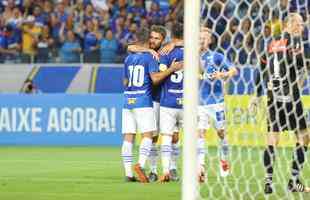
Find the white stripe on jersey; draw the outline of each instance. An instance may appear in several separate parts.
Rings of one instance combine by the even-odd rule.
[[[177,93],[178,94],[183,93],[183,90],[172,89],[168,89],[168,92],[173,93]]]
[[[125,91],[124,94],[144,94],[147,92],[144,90],[139,90],[135,91]]]

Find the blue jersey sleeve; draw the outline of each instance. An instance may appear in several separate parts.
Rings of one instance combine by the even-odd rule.
[[[126,57],[125,61],[124,62],[124,78],[129,79],[128,74],[128,69],[127,71],[128,67],[128,63],[129,57]]]
[[[214,58],[216,63],[220,66],[226,71],[227,71],[232,68],[232,65],[230,61],[226,58],[225,57],[223,54],[218,53],[214,56],[216,57]]]
[[[169,67],[171,63],[170,62],[169,56],[167,55],[161,55],[160,58],[159,64],[160,63],[159,67],[160,71],[164,71]]]
[[[151,56],[149,56],[148,61],[149,61],[148,66],[149,64],[149,73],[159,72],[159,65],[156,59],[155,59]]]

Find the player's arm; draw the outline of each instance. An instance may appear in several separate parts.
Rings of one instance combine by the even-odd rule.
[[[297,72],[298,78],[298,83],[300,87],[304,87],[303,86],[306,76],[306,63],[304,57],[304,51],[302,43],[301,38],[293,45],[292,54],[293,52],[293,57],[297,58],[296,59]]]
[[[160,50],[160,54],[162,55],[166,55],[170,53],[175,47],[180,46],[184,46],[184,41],[179,39],[176,39],[164,45]]]
[[[129,82],[127,78],[124,78],[123,80],[123,84],[126,88],[127,87]]]
[[[238,72],[236,67],[233,67],[232,63],[226,58],[225,57],[225,56],[221,54],[217,54],[215,57],[215,63],[218,63],[219,65],[224,67],[224,71],[222,72],[217,72],[212,76],[216,79],[222,79],[226,81],[227,80],[231,78],[236,75],[237,75]]]
[[[154,85],[158,85],[159,84],[169,76],[173,73],[183,68],[183,62],[176,62],[174,59],[173,61],[169,68],[162,70],[158,72],[151,73],[151,78]]]
[[[267,56],[265,55],[263,55],[260,61],[260,67],[257,71],[256,69],[255,80],[256,96],[259,97],[261,97],[263,95],[264,85],[267,85],[268,79],[267,60]]]
[[[147,52],[151,54],[152,54],[153,57],[157,60],[159,60],[159,55],[155,50],[142,46],[134,44],[130,44],[129,46],[128,44],[127,51],[129,52],[136,53],[143,52]]]
[[[257,107],[260,103],[263,95],[264,85],[266,85],[268,81],[267,59],[267,56],[265,55],[264,54],[260,60],[260,67],[254,71],[254,78],[255,88],[255,92],[254,96],[250,99],[250,110],[254,111],[254,107]]]
[[[236,67],[230,67],[228,71],[220,73],[220,75],[219,75],[221,79],[228,80],[234,76],[237,75],[238,72]]]
[[[128,69],[128,63],[129,57],[126,57],[124,62],[124,66],[123,71],[124,69],[123,73],[124,72],[123,82],[123,86],[126,87],[128,87],[129,82]]]

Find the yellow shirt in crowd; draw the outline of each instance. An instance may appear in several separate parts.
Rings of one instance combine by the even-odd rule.
[[[31,27],[28,25],[24,25],[23,27],[22,44],[22,52],[26,54],[34,55],[35,53],[35,39],[37,36],[38,38],[41,33],[41,27],[35,26]]]

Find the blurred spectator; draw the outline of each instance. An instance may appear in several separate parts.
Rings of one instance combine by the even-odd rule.
[[[35,20],[34,16],[28,16],[22,27],[22,61],[25,63],[29,63],[31,62],[33,57],[36,53],[36,48],[39,36],[41,33],[41,27],[35,25]]]
[[[159,2],[153,1],[151,4],[150,10],[147,14],[147,19],[148,23],[152,25],[153,24],[158,24],[163,25],[164,23],[165,18],[165,14],[160,10],[160,7]]]
[[[58,40],[59,36],[60,26],[61,28],[62,24],[66,24],[69,14],[65,11],[65,7],[63,3],[61,2],[57,4],[56,9],[54,13],[52,13],[51,18],[52,35],[54,39]]]
[[[279,7],[280,11],[280,13],[281,17],[280,15],[281,20],[282,20],[286,19],[284,18],[288,16],[289,8],[289,0],[280,0],[280,9]]]
[[[5,23],[12,25],[14,27],[20,27],[22,25],[23,21],[22,13],[20,11],[18,7],[15,7],[13,10],[11,18],[7,19],[7,22]]]
[[[119,46],[117,40],[114,38],[113,33],[111,29],[108,29],[105,34],[105,37],[101,40],[100,47],[100,53],[101,63],[114,63],[116,60],[117,56],[118,46]]]
[[[106,11],[102,10],[101,12],[100,10],[99,17],[99,27],[104,30],[110,28],[110,21],[111,19],[108,11]]]
[[[136,42],[137,40],[137,38],[136,34],[138,30],[138,25],[135,23],[131,23],[129,28],[129,32],[126,32],[128,33],[124,36],[125,37],[121,39],[121,44],[122,42],[123,47],[128,47],[126,46],[130,43]]]
[[[10,4],[14,6],[15,8],[15,6],[19,7],[22,6],[23,0],[1,0],[0,2],[1,6],[6,6]]]
[[[222,35],[220,39],[221,39],[220,46],[221,44],[221,47],[224,51],[228,49],[230,47],[231,41],[231,37],[229,33],[227,31],[226,33]]]
[[[141,18],[141,17],[145,17],[147,13],[145,8],[144,1],[142,0],[133,0],[133,5],[129,6],[128,11],[129,14],[130,12],[133,16],[133,20],[136,22],[139,22]]]
[[[170,11],[171,7],[171,5],[169,1],[170,0],[153,0],[153,2],[156,2],[154,3],[159,4],[160,11],[162,12],[164,16],[168,15]],[[177,2],[172,2],[172,4],[174,4]]]
[[[229,30],[231,34],[234,34],[238,31],[239,21],[237,18],[232,18],[229,23]]]
[[[92,5],[96,8],[103,10],[108,10],[109,8],[107,4],[106,0],[91,0]]]
[[[52,59],[52,50],[54,42],[54,41],[50,34],[50,30],[48,26],[44,26],[42,30],[42,34],[39,35],[37,45],[37,49],[36,62],[39,63],[47,63],[51,61]]]
[[[87,21],[86,22],[86,29],[84,33],[84,62],[89,63],[98,63],[100,59],[99,52],[99,40],[101,39],[101,35],[98,30],[99,23],[98,20],[89,20]]]
[[[82,50],[80,44],[76,38],[74,33],[72,30],[68,30],[65,35],[63,29],[65,28],[62,27],[60,33],[60,41],[62,44],[60,51],[60,62],[65,63],[80,63],[80,53]]]
[[[2,14],[3,17],[5,17],[3,18],[7,20],[12,18],[13,16],[13,10],[15,6],[15,4],[14,0],[8,0],[4,5],[4,10]]]
[[[95,18],[97,17],[96,12],[94,12],[93,5],[89,4],[88,4],[85,9],[84,18],[84,22],[86,23],[87,21],[91,21]]]
[[[278,11],[277,9],[272,11],[272,16],[271,20],[267,22],[267,25],[270,26],[272,35],[275,36],[277,36],[281,34],[282,30],[282,21],[280,20],[280,16],[279,9]]]
[[[12,26],[11,25],[7,25],[4,30],[0,35],[0,63],[13,63],[17,61],[20,49],[20,45],[18,40],[19,39],[14,36],[14,30]]]
[[[49,1],[45,1],[43,5],[43,9],[41,17],[43,18],[44,25],[49,25],[51,18],[51,16],[53,12],[53,6],[51,2]]]
[[[40,6],[36,5],[34,8],[33,13],[34,18],[35,16],[35,22],[37,26],[40,26],[47,25],[48,21],[47,22],[45,17],[44,19],[44,16],[42,14],[42,10]]]

